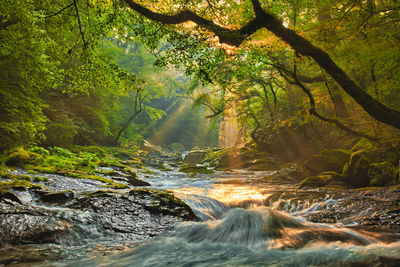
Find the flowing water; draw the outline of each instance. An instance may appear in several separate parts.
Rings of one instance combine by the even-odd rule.
[[[297,186],[289,183],[260,182],[263,177],[274,172],[230,171],[220,171],[213,174],[199,174],[193,177],[189,174],[180,173],[174,168],[170,171],[152,169],[153,175],[142,174],[142,178],[152,184],[154,188],[170,191],[190,205],[200,219],[200,222],[184,222],[156,237],[124,251],[104,256],[89,255],[84,259],[43,264],[48,266],[208,266],[400,266],[400,236],[395,233],[390,234],[359,231],[349,228],[351,222],[344,220],[335,224],[314,223],[306,220],[308,215],[326,211],[339,203],[343,200],[333,193],[299,194]],[[116,240],[114,245],[123,244],[122,240]]]

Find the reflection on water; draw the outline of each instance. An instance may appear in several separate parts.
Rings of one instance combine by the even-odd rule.
[[[186,187],[172,190],[176,196],[185,199],[192,198],[190,197],[201,195],[217,200],[225,204],[230,206],[234,206],[246,200],[260,203],[266,199],[271,195],[268,191],[262,188],[247,185],[225,184],[215,184],[211,186],[206,188],[202,188]]]

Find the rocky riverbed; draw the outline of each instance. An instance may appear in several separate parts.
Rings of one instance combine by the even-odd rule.
[[[399,186],[354,189],[345,186],[312,188],[300,186],[302,179],[298,165],[281,165],[269,159],[267,164],[275,167],[275,169],[260,171],[245,169],[213,170],[210,166],[197,164],[198,159],[183,160],[180,156],[159,152],[155,152],[142,159],[148,167],[140,169],[135,179],[151,186],[134,186],[129,180],[129,174],[119,167],[107,167],[108,174],[103,177],[125,184],[125,188],[113,189],[104,187],[104,182],[65,175],[40,173],[41,177],[48,177],[46,181],[31,182],[31,186],[17,186],[1,191],[0,212],[0,264],[19,266],[34,264],[64,264],[85,257],[96,257],[94,261],[77,261],[81,266],[94,265],[107,260],[112,265],[120,260],[115,252],[129,251],[122,258],[131,257],[126,262],[127,267],[134,260],[147,265],[140,253],[159,260],[155,266],[162,266],[163,257],[155,248],[166,253],[172,253],[169,246],[182,248],[186,253],[183,262],[175,262],[177,266],[186,264],[190,257],[187,248],[199,249],[199,258],[205,252],[195,245],[205,241],[207,249],[215,250],[217,244],[221,244],[221,256],[226,257],[229,250],[236,249],[245,258],[249,256],[261,257],[257,251],[244,255],[246,249],[256,243],[248,243],[251,237],[258,241],[256,248],[271,249],[307,249],[309,245],[323,242],[325,247],[340,243],[352,244],[361,250],[374,244],[395,250],[393,255],[386,253],[365,259],[354,259],[347,262],[383,262],[381,266],[396,266],[400,252],[397,252],[400,226],[400,209]],[[28,175],[27,170],[14,168],[13,175]],[[261,263],[245,260],[240,264],[259,264]],[[347,245],[339,245],[349,254]],[[332,253],[331,248],[325,248],[325,253]],[[3,177],[4,184],[11,179]],[[224,263],[219,259],[214,259],[216,263]],[[106,259],[103,255],[115,255]],[[324,265],[327,261],[321,261],[318,265]],[[254,161],[259,167],[261,161]],[[385,260],[378,261],[381,255]],[[188,220],[189,224],[180,224]],[[167,246],[161,250],[161,244]]]

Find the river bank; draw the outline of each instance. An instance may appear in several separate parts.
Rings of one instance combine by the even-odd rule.
[[[123,162],[130,164],[137,174],[134,178],[145,183],[138,187],[131,184],[128,178],[133,172],[121,166],[108,166],[100,176],[126,186],[109,187],[111,182],[51,173],[30,174],[26,169],[16,168],[8,173],[21,177],[32,176],[31,187],[9,188],[10,195],[3,194],[0,204],[1,214],[1,235],[0,264],[13,266],[34,265],[75,265],[86,266],[102,264],[128,266],[134,262],[143,266],[224,265],[283,265],[289,259],[294,266],[321,265],[345,266],[358,263],[378,263],[382,266],[395,266],[399,263],[400,251],[399,239],[400,211],[399,185],[375,188],[317,187],[302,187],[298,165],[281,165],[270,157],[267,163],[275,168],[267,170],[235,169],[215,169],[207,165],[193,163],[193,156],[171,154],[159,151],[151,151],[137,160],[127,159],[134,156],[125,153]],[[7,183],[13,179],[2,176],[2,182]],[[35,176],[49,178],[40,180],[33,181]],[[260,162],[256,160],[252,166],[260,166]],[[188,163],[194,168],[187,172]]]

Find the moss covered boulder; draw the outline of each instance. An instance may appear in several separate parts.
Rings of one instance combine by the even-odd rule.
[[[73,192],[69,190],[64,190],[66,191],[62,191],[51,193],[47,193],[42,195],[40,198],[41,201],[49,203],[61,203],[65,202],[74,198],[74,194]]]
[[[342,178],[341,174],[334,172],[326,172],[313,176],[311,176],[305,179],[299,184],[299,188],[307,188],[324,187],[329,185],[336,184],[342,182]]]
[[[163,214],[176,216],[186,220],[198,220],[198,218],[190,207],[184,202],[180,199],[169,193],[164,191],[153,190],[143,189],[134,189],[129,192],[129,195],[142,199],[146,200],[143,205],[145,209],[152,213],[159,214]]]
[[[386,161],[392,163],[393,165],[397,165],[400,159],[400,147],[389,142],[381,144],[377,144],[370,141],[364,138],[357,143],[353,146],[351,150],[355,152],[362,152],[368,160],[372,163],[377,163]]]
[[[208,151],[202,150],[199,150],[195,151],[191,151],[185,156],[184,161],[185,162],[191,164],[196,164],[200,163],[205,159],[207,152]]]
[[[365,187],[370,185],[370,181],[368,175],[369,168],[371,163],[363,151],[359,151],[352,154],[349,162],[344,165],[343,172],[343,178],[345,182],[355,187]]]
[[[45,159],[41,155],[34,152],[28,151],[22,148],[19,148],[9,154],[5,162],[6,166],[23,166],[23,165],[28,163],[32,164],[36,164],[43,161]]]
[[[40,189],[46,189],[45,187],[39,184],[33,184],[26,180],[11,180],[13,181],[1,182],[0,183],[0,189],[8,190],[10,189],[14,190],[21,191]]]
[[[147,182],[140,179],[135,176],[128,176],[127,179],[128,183],[133,186],[150,186],[150,183]]]
[[[370,181],[370,185],[373,186],[382,186],[391,185],[396,183],[396,175],[395,177],[396,170],[395,166],[392,163],[388,162],[382,162],[380,163],[375,163],[371,164],[368,172],[368,176]]]
[[[20,200],[16,194],[10,191],[6,190],[4,190],[0,189],[0,201],[1,201],[5,199],[6,199],[16,202],[20,204],[22,204],[21,200]]]
[[[195,174],[197,173],[206,174],[210,174],[214,172],[213,170],[206,168],[208,167],[202,166],[198,166],[194,164],[187,164],[183,166],[178,170],[181,172],[187,173],[191,173]]]
[[[308,160],[304,164],[305,168],[312,171],[312,172],[319,173],[326,171],[333,171],[339,173],[341,173],[345,164],[348,162],[353,152],[349,150],[339,149],[331,149],[329,150],[323,150],[318,154],[314,155]]]

